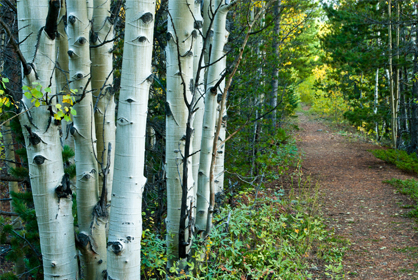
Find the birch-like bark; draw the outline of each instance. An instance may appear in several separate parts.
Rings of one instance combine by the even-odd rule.
[[[418,97],[418,81],[413,80],[412,92],[413,96],[411,103],[411,125],[410,129],[411,133],[411,138],[410,145],[407,151],[411,153],[413,152],[417,152],[418,148],[418,103],[417,105]],[[415,27],[415,45],[414,50],[413,71],[413,77],[416,77],[418,74],[418,24]],[[418,15],[418,8],[415,8],[415,14]]]
[[[98,169],[95,154],[95,144],[96,138],[94,128],[93,104],[90,80],[90,62],[89,39],[90,23],[88,18],[86,1],[68,0],[67,5],[67,29],[69,45],[69,72],[71,83],[71,88],[79,91],[74,108],[77,112],[77,116],[73,116],[73,124],[71,131],[75,141],[75,148],[77,204],[79,232],[77,236],[78,246],[81,252],[82,270],[85,279],[102,279],[106,269],[106,231],[107,217],[106,204],[99,200],[98,179]]]
[[[218,150],[216,156],[214,175],[214,189],[215,195],[218,194],[223,193],[224,187],[224,177],[225,169],[224,165],[225,153],[226,150],[224,141],[226,136],[227,116],[226,109],[223,114],[221,122],[221,126],[219,136],[217,140],[217,144]],[[217,126],[219,122],[219,112],[216,114],[218,115],[217,120]],[[224,85],[222,88],[224,89]],[[220,111],[220,107],[218,110]]]
[[[171,267],[174,261],[178,260],[179,256],[179,240],[181,235],[186,241],[188,238],[188,233],[184,231],[180,232],[181,219],[186,223],[186,216],[181,217],[182,204],[188,208],[182,211],[189,213],[193,192],[188,192],[192,187],[192,168],[188,168],[184,166],[184,157],[186,149],[191,150],[191,143],[186,147],[186,141],[191,131],[186,131],[187,124],[191,121],[188,105],[192,100],[191,87],[193,87],[193,40],[198,35],[194,29],[194,20],[192,14],[193,10],[189,9],[189,0],[170,0],[168,6],[169,15],[168,23],[167,64],[167,91],[166,114],[166,166],[167,188],[167,216],[166,220],[167,234],[167,253],[169,257],[167,266]],[[188,166],[192,158],[186,158],[185,160]],[[185,177],[187,177],[187,183],[183,182]],[[185,169],[188,174],[183,174]]]
[[[193,107],[195,111],[194,115],[193,124],[194,131],[192,144],[193,152],[192,161],[193,187],[193,217],[195,217],[196,211],[196,199],[200,154],[200,149],[202,134],[202,130],[204,110],[204,83],[203,79],[204,75],[204,68],[202,68],[202,61],[203,39],[201,35],[203,23],[203,18],[201,15],[201,1],[194,1],[194,18],[195,20],[194,25],[195,29],[198,33],[194,41],[193,65],[194,79],[195,86],[194,87],[193,97],[194,102]]]
[[[272,91],[270,101],[270,107],[274,109],[277,105],[278,83],[279,73],[278,64],[280,52],[279,45],[279,39],[281,18],[280,15],[281,4],[281,0],[277,0],[274,5],[274,14],[275,20],[274,18],[273,41],[272,46],[274,54],[274,58],[272,78]],[[275,108],[271,113],[271,119],[272,123],[271,125],[274,132],[277,122],[277,111]]]
[[[107,148],[110,142],[111,147],[115,147],[115,132],[116,128],[115,121],[115,107],[114,94],[112,85],[113,81],[113,56],[112,52],[113,46],[113,42],[102,44],[106,41],[111,41],[114,37],[113,26],[110,20],[110,0],[94,0],[92,38],[90,45],[95,46],[102,45],[98,47],[91,48],[91,58],[92,62],[91,69],[91,82],[94,99],[95,109],[95,125],[97,141],[97,156],[103,170],[108,161],[107,156],[108,153]],[[110,206],[114,167],[114,153],[115,149],[111,149],[109,162],[110,164],[106,179],[106,184],[107,202]],[[99,193],[102,191],[105,172],[99,172]]]
[[[374,102],[374,108],[373,110],[375,115],[377,114],[378,108],[378,95],[379,77],[379,67],[377,70],[376,68],[375,85]],[[378,122],[376,120],[375,125],[376,140],[380,139],[379,138]]]
[[[77,279],[77,263],[74,239],[74,231],[72,211],[72,197],[68,177],[64,174],[59,133],[58,127],[52,119],[49,106],[41,104],[38,108],[33,108],[26,113],[20,115],[20,120],[27,150],[30,179],[38,224],[43,263],[44,279]],[[30,68],[24,68],[24,84],[30,87],[35,87],[34,82],[38,82],[43,88],[50,87],[52,95],[56,92],[54,72],[56,52],[55,37],[54,32],[47,33],[48,28],[42,29],[45,25],[48,10],[50,19],[46,26],[53,27],[56,23],[59,7],[59,1],[50,1],[51,5],[49,9],[47,0],[32,1],[17,1],[19,24],[19,38],[21,50],[26,60],[32,62]],[[24,97],[21,104],[23,110],[33,107],[31,101]],[[50,107],[54,105],[45,91],[43,98],[46,102],[51,102]]]
[[[392,144],[393,148],[396,148],[397,144],[397,108],[396,104],[397,102],[394,90],[393,71],[393,58],[392,29],[392,0],[389,0],[388,7],[388,15],[390,23],[388,27],[388,31],[389,59],[389,70],[388,68],[389,74],[388,73],[389,77],[390,94],[391,116],[391,122],[392,140]]]
[[[56,42],[57,50],[57,62],[56,77],[57,91],[63,94],[70,94],[69,85],[69,79],[68,75],[69,71],[68,43],[67,33],[65,29],[66,13],[66,5],[65,1],[61,1],[61,5],[60,12],[58,19],[57,34]],[[62,119],[61,121],[62,137],[62,145],[68,145],[73,150],[75,149],[73,136],[69,132],[69,124],[66,120]],[[62,103],[62,97],[60,94],[59,99],[60,103]]]
[[[108,279],[140,279],[141,271],[141,246],[142,224],[142,195],[147,178],[143,175],[145,159],[145,141],[148,99],[150,86],[152,79],[151,63],[153,44],[153,36],[155,13],[155,1],[138,1],[132,0],[126,2],[126,25],[124,43],[124,52],[122,66],[121,88],[119,100],[119,106],[117,122],[118,126],[116,137],[116,151],[114,181],[112,195],[112,208],[110,219],[110,224],[108,244]]]
[[[396,31],[396,73],[395,71],[396,78],[395,82],[396,88],[394,93],[395,95],[394,99],[395,117],[394,115],[396,125],[396,129],[395,133],[396,141],[395,145],[396,149],[399,144],[397,140],[399,136],[398,133],[400,129],[400,123],[398,117],[399,113],[400,91],[400,54],[399,56],[400,50],[400,22],[399,24],[400,18],[400,11],[399,0],[397,0],[396,3],[397,18]]]
[[[222,0],[215,3],[216,13],[214,16],[213,31],[214,36],[210,56],[210,63],[214,63],[209,67],[206,79],[205,108],[202,131],[202,136],[198,182],[197,201],[196,228],[197,232],[207,231],[207,223],[211,223],[210,218],[214,208],[209,204],[210,198],[210,181],[214,179],[210,177],[210,170],[213,151],[218,93],[222,94],[220,90],[221,78],[225,70],[225,64],[219,63],[219,59],[223,58],[224,54],[224,47],[227,42],[228,34],[225,27],[227,13],[234,3],[227,4]],[[212,33],[210,30],[207,34]]]

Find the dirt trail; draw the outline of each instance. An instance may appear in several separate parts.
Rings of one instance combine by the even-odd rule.
[[[401,205],[414,203],[405,196],[398,194],[392,186],[381,182],[393,178],[403,179],[415,178],[376,158],[368,151],[379,147],[358,139],[354,139],[342,136],[327,126],[298,112],[301,130],[298,138],[298,145],[305,153],[303,168],[305,175],[311,174],[314,179],[319,181],[321,186],[322,202],[322,210],[330,228],[334,228],[336,235],[348,238],[351,242],[351,246],[345,257],[344,265],[346,273],[346,279],[418,279],[418,235],[415,222],[411,219],[403,216],[410,209],[402,209]]]

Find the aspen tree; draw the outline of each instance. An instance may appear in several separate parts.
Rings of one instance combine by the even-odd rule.
[[[227,4],[222,0],[216,2],[212,10],[214,14],[213,23],[213,30],[207,30],[207,36],[213,33],[213,42],[211,47],[205,49],[211,49],[209,61],[211,63],[206,76],[205,110],[203,120],[201,150],[199,170],[198,180],[197,201],[196,226],[198,232],[206,231],[206,235],[208,229],[207,224],[211,223],[210,219],[213,210],[210,204],[210,184],[213,179],[210,176],[211,161],[213,152],[216,116],[218,93],[222,94],[219,89],[223,72],[225,71],[225,67],[224,63],[215,63],[224,57],[224,47],[227,42],[228,34],[226,30],[226,16],[229,9],[236,3]]]
[[[199,166],[200,156],[200,149],[202,134],[202,127],[204,111],[204,69],[202,64],[203,38],[201,35],[205,36],[202,32],[203,22],[203,18],[201,14],[201,1],[194,1],[194,26],[198,34],[194,40],[193,66],[194,78],[193,107],[195,111],[193,121],[193,139],[192,146],[193,150],[192,163],[192,170],[194,187],[193,188],[193,217],[195,217],[196,196]]]
[[[107,152],[108,143],[111,147],[115,147],[115,107],[114,94],[112,85],[113,81],[113,56],[112,52],[114,35],[112,18],[110,16],[110,0],[94,0],[92,33],[90,45],[91,58],[92,62],[91,69],[91,82],[94,100],[95,118],[95,126],[97,141],[97,158],[103,170],[108,162],[107,156],[110,151],[109,168],[108,170],[99,173],[99,190],[101,194],[104,178],[106,174],[106,191],[108,204],[110,203],[113,178],[114,160],[114,148]]]
[[[151,58],[152,58],[155,11],[155,0],[142,1],[128,0],[126,4],[126,22],[124,44],[124,52],[122,65],[121,88],[117,121],[118,127],[116,135],[115,167],[114,180],[112,192],[112,208],[110,216],[110,225],[108,243],[108,279],[140,279],[141,273],[142,200],[142,195],[147,178],[143,175],[145,158],[145,138],[149,89],[152,81]]]
[[[89,39],[91,26],[88,16],[87,3],[83,1],[69,0],[67,4],[67,30],[69,46],[69,74],[72,90],[77,90],[77,96],[74,108],[78,114],[73,117],[73,123],[70,131],[75,141],[75,149],[77,204],[79,232],[77,236],[78,247],[81,251],[82,271],[86,279],[102,279],[106,269],[106,235],[107,213],[105,204],[99,193],[98,169],[96,157],[96,140],[93,109],[94,105],[91,92],[90,59]]]
[[[166,166],[167,188],[167,216],[166,220],[167,234],[167,253],[169,257],[168,267],[172,266],[173,262],[186,256],[184,250],[187,245],[189,236],[185,230],[186,214],[190,212],[190,203],[192,199],[193,191],[190,191],[193,185],[192,168],[188,168],[191,159],[187,155],[192,150],[191,143],[191,110],[192,99],[191,88],[194,84],[193,79],[193,41],[198,35],[194,27],[193,11],[187,0],[170,0],[168,4],[168,40],[166,52],[167,56],[167,91],[166,114]],[[182,244],[178,244],[182,238]],[[180,246],[183,251],[179,252]]]
[[[72,210],[72,194],[69,184],[68,176],[64,174],[58,125],[54,122],[51,113],[54,109],[55,99],[50,97],[56,90],[54,72],[56,52],[55,36],[56,24],[60,6],[58,1],[49,1],[50,7],[47,0],[31,1],[17,1],[20,48],[25,60],[32,64],[23,63],[24,84],[26,89],[37,88],[42,94],[42,98],[37,94],[31,97],[28,92],[23,98],[21,105],[23,110],[31,109],[19,117],[21,123],[28,155],[29,173],[38,224],[43,262],[44,279],[77,279],[77,263],[74,238],[74,232]],[[31,101],[34,97],[38,100],[34,102],[38,107],[33,107]]]

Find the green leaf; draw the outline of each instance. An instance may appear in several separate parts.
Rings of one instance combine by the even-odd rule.
[[[77,114],[76,110],[72,107],[71,108],[71,114],[74,116],[78,115]]]
[[[39,107],[41,105],[39,100],[36,100],[35,105],[34,103],[35,107]]]
[[[25,92],[24,94],[26,98],[31,99],[32,98],[32,94],[29,92]]]
[[[37,90],[33,90],[32,93],[34,97],[39,99],[43,97],[43,96],[42,92],[41,92]]]
[[[71,120],[71,117],[67,115],[64,115],[64,119],[68,122],[72,121]]]
[[[51,89],[52,88],[49,87],[45,88],[45,92],[51,93]]]

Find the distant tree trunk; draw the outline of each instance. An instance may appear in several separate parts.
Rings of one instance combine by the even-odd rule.
[[[76,182],[78,223],[80,231],[77,236],[78,246],[82,254],[82,271],[86,279],[102,279],[106,268],[106,233],[107,215],[106,206],[99,200],[98,171],[96,156],[96,140],[93,107],[90,78],[90,55],[89,42],[91,26],[88,17],[86,1],[67,0],[67,27],[69,46],[69,74],[71,82],[70,87],[79,91],[74,108],[77,112],[77,116],[73,116],[73,125],[71,131],[75,141],[75,157],[77,178]]]
[[[67,175],[64,175],[63,165],[58,127],[52,119],[51,112],[54,108],[54,101],[45,89],[49,87],[54,95],[56,90],[54,72],[56,52],[55,35],[56,22],[59,9],[59,1],[50,1],[49,11],[47,0],[30,1],[24,0],[17,3],[19,26],[19,38],[21,50],[26,60],[34,63],[23,68],[24,84],[30,87],[36,87],[35,81],[42,85],[43,97],[47,105],[40,104],[38,108],[33,108],[30,100],[24,97],[21,104],[23,111],[32,107],[30,111],[20,116],[27,152],[30,178],[39,230],[40,242],[43,259],[43,265],[44,279],[77,279],[77,261],[74,240],[74,231],[72,211],[72,195]]]
[[[278,64],[280,52],[279,45],[279,41],[280,29],[281,19],[280,15],[281,11],[281,0],[277,0],[274,5],[274,18],[273,41],[273,46],[274,58],[272,78],[272,91],[270,101],[270,107],[274,109],[277,105],[278,83],[278,77],[279,79],[278,72],[279,74]],[[277,111],[275,108],[271,113],[271,121],[272,121],[271,125],[274,132],[277,122]]]
[[[215,194],[218,194],[223,193],[224,187],[224,176],[225,170],[224,166],[225,152],[226,151],[225,147],[226,143],[221,144],[225,140],[226,136],[227,119],[227,115],[226,111],[225,111],[222,117],[222,122],[220,132],[218,140],[217,138],[218,143],[217,145],[218,149],[216,157],[216,162],[214,174],[215,174],[214,181],[214,186],[215,186],[214,190]],[[219,118],[219,112],[218,111],[217,123],[219,123],[218,117]]]
[[[8,171],[12,168],[16,168],[15,159],[16,161],[15,154],[15,148],[14,141],[12,133],[10,126],[10,121],[7,121],[1,129],[3,137],[3,144],[5,155],[6,162],[6,166]],[[14,269],[15,274],[19,275],[25,272],[25,268],[24,255],[21,255],[16,261]],[[13,181],[9,182],[8,181],[9,193],[10,198],[12,192],[19,193],[19,186],[18,182],[11,182]],[[21,228],[22,225],[20,216],[13,220],[13,228],[16,229]],[[13,201],[10,201],[10,212],[14,212]]]
[[[124,52],[122,65],[121,88],[117,122],[114,183],[112,194],[112,209],[110,215],[110,225],[108,243],[108,274],[107,279],[141,279],[141,249],[142,227],[142,195],[146,182],[144,174],[147,111],[149,91],[152,80],[152,73],[151,64],[153,45],[153,37],[155,14],[155,1],[145,1],[127,0],[126,5],[126,25],[124,43]]]
[[[377,70],[376,68],[375,85],[374,103],[374,107],[373,111],[376,116],[378,109],[378,95],[379,77],[379,67]],[[380,139],[379,138],[378,122],[376,120],[375,125],[376,140]]]
[[[411,139],[408,151],[410,153],[418,151],[418,106],[417,102],[418,100],[418,81],[415,79],[413,79],[413,83],[412,92],[413,98],[411,104],[412,108],[411,117],[411,128],[410,126],[411,134],[410,132]],[[418,74],[418,24],[415,27],[415,46],[414,50],[413,71],[413,77],[416,77]],[[415,9],[416,13],[418,9]]]
[[[392,147],[395,148],[397,147],[397,100],[396,93],[394,90],[393,67],[393,54],[392,31],[392,0],[389,0],[388,7],[388,14],[390,23],[388,28],[388,32],[389,58],[389,75],[388,73],[389,82],[391,113],[391,121],[392,141]]]

